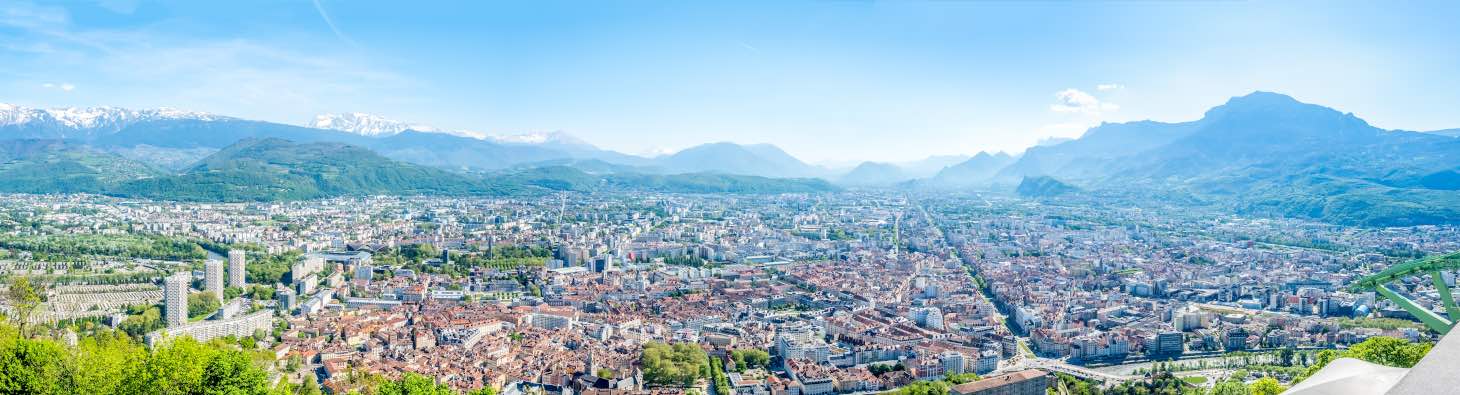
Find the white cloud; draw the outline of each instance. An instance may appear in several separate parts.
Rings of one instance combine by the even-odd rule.
[[[349,45],[358,47],[357,43],[343,33],[337,26],[334,21],[326,11],[319,0],[313,0],[314,7],[325,23],[336,36],[342,41]]]
[[[1071,139],[1081,137],[1088,129],[1101,124],[1109,113],[1120,110],[1120,106],[1089,93],[1075,88],[1070,88],[1054,93],[1056,102],[1050,106],[1050,111],[1061,114],[1054,123],[1045,124],[1037,129],[1036,134],[1042,139]],[[1108,92],[1124,88],[1120,84],[1101,84],[1096,86],[1097,92]]]
[[[1056,103],[1050,106],[1050,110],[1061,113],[1077,113],[1089,115],[1099,115],[1104,113],[1118,110],[1119,106],[1115,103],[1105,102],[1100,100],[1094,96],[1078,89],[1070,88],[1055,93]]]
[[[8,64],[6,72],[22,80],[41,81],[43,90],[74,91],[79,85],[87,85],[87,92],[111,105],[141,107],[167,106],[273,120],[297,119],[328,111],[333,107],[363,108],[421,101],[420,97],[409,94],[419,87],[420,81],[374,66],[355,51],[306,46],[292,47],[251,39],[210,39],[171,34],[150,27],[130,28],[96,28],[74,25],[64,8],[35,6],[23,0],[13,3],[0,2],[0,30],[12,29],[13,34],[0,35],[0,51],[26,52],[22,64]],[[57,72],[86,75],[88,80],[59,82]]]
[[[41,84],[42,87],[48,89],[57,89],[68,92],[75,90],[75,85],[70,83],[59,83],[61,84],[47,82]]]

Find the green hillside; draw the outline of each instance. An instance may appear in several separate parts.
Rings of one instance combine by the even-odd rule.
[[[272,138],[268,139],[247,139],[227,147],[201,161],[182,174],[133,180],[121,183],[107,192],[120,196],[192,201],[258,201],[311,199],[328,197],[385,194],[416,195],[498,195],[514,192],[518,189],[489,183],[437,169],[393,161],[366,149],[339,143],[297,143]]]
[[[1020,195],[1026,197],[1053,197],[1077,191],[1077,188],[1047,176],[1040,176],[1036,177],[1025,177],[1018,186],[1015,191]]]
[[[30,193],[97,193],[105,191],[107,186],[116,182],[160,175],[161,173],[143,164],[85,146],[56,140],[2,140],[0,144],[0,191]]]

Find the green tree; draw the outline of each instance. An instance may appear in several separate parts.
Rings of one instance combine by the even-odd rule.
[[[107,331],[80,339],[75,350],[75,365],[80,369],[75,369],[71,380],[75,386],[75,393],[84,394],[113,394],[120,393],[120,378],[130,374],[134,374],[142,368],[147,358],[147,350],[140,344],[127,337],[124,332]]]
[[[1212,390],[1207,394],[1212,395],[1250,395],[1250,389],[1240,381],[1224,381],[1216,384]]]
[[[455,395],[455,391],[445,384],[437,384],[433,378],[410,372],[406,372],[399,379],[382,383],[376,391],[375,395]]]
[[[483,388],[478,388],[467,392],[466,395],[496,395],[497,391],[491,387],[481,387]]]
[[[768,352],[758,349],[740,349],[732,351],[731,356],[736,365],[734,370],[742,372],[748,369],[761,368],[765,368],[769,366],[770,357]]]
[[[296,394],[299,395],[320,395],[323,393],[313,377],[306,377],[303,381],[299,389]]]
[[[202,383],[205,389],[204,393],[211,395],[261,394],[267,393],[267,374],[253,365],[250,357],[241,351],[228,349],[217,353],[204,367]]]
[[[1286,387],[1282,386],[1276,379],[1269,377],[1265,377],[1258,380],[1249,385],[1249,388],[1251,395],[1278,395],[1285,391]]]
[[[1354,358],[1381,365],[1407,368],[1412,367],[1420,361],[1434,345],[1430,343],[1414,343],[1398,338],[1378,336],[1370,338],[1351,347],[1347,350],[1341,352],[1334,350],[1324,350],[1317,353],[1312,364],[1303,372],[1295,378],[1294,383],[1300,382],[1316,373],[1334,360],[1345,357]]]
[[[1278,355],[1281,366],[1293,366],[1295,353],[1294,349],[1290,347],[1286,347],[1279,350]]]
[[[974,373],[955,374],[946,375],[944,380],[953,385],[961,384],[978,380],[979,376]]]
[[[65,349],[55,342],[43,340],[33,340],[17,336],[17,331],[0,341],[0,393],[11,394],[50,394],[63,392],[61,384],[65,377],[66,369],[62,364],[66,357]]]
[[[1370,338],[1349,348],[1343,355],[1382,365],[1407,368],[1413,367],[1425,356],[1432,347],[1431,343],[1414,343],[1398,338],[1380,336]]]
[[[28,337],[28,325],[31,317],[42,301],[43,287],[32,283],[29,277],[17,276],[10,281],[7,299],[13,309],[20,335]]]
[[[165,326],[165,324],[162,320],[161,311],[157,306],[136,306],[133,310],[132,314],[120,323],[117,329],[131,336],[134,340],[138,340],[142,339],[144,335]]]
[[[706,353],[698,345],[687,343],[679,343],[671,345],[655,342],[651,342],[644,345],[641,356],[641,363],[645,382],[654,385],[661,385],[687,387],[693,386],[696,380],[706,377],[710,369]]]
[[[221,306],[221,301],[219,301],[216,295],[211,292],[192,293],[188,297],[188,313],[190,318],[195,318],[205,316],[217,311]]]

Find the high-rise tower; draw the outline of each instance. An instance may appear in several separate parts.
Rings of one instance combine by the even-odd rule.
[[[228,253],[228,265],[229,287],[244,287],[246,283],[245,251],[236,249],[231,249]]]
[[[188,295],[191,276],[186,271],[166,277],[164,281],[164,311],[166,326],[171,327],[179,326],[186,323],[188,318]]]
[[[220,302],[224,300],[224,262],[210,259],[205,262],[204,281],[204,290],[214,294]]]

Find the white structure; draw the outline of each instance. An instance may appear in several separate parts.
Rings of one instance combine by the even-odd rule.
[[[236,249],[231,249],[228,253],[228,263],[229,287],[244,287],[246,283],[245,251]]]
[[[819,329],[813,326],[799,326],[795,327],[781,328],[776,335],[777,349],[780,353],[783,360],[798,359],[806,359],[818,363],[824,363],[829,360],[830,352],[830,346],[823,340],[823,335]]]
[[[539,313],[534,313],[529,316],[529,322],[531,326],[551,330],[571,326],[575,320],[571,317],[567,317],[559,315]]]
[[[912,312],[913,318],[916,323],[925,328],[936,330],[944,330],[943,312],[936,307],[913,308]]]
[[[1333,361],[1310,377],[1286,391],[1284,394],[1303,395],[1317,394],[1328,395],[1377,395],[1386,394],[1409,373],[1409,369],[1384,366],[1352,358],[1341,358]]]
[[[323,272],[326,262],[322,255],[311,254],[305,256],[298,261],[291,265],[290,276],[293,282],[297,284],[311,275]]]
[[[974,373],[981,375],[989,373],[997,369],[1000,358],[1000,352],[993,350],[985,350],[980,353],[975,365]]]
[[[202,343],[215,338],[230,336],[241,337],[252,336],[257,330],[268,331],[273,327],[273,312],[269,310],[262,310],[257,312],[230,319],[206,321],[163,329],[148,336],[148,344],[155,344],[156,340],[184,336],[190,336]]]
[[[167,327],[176,327],[185,324],[188,318],[188,296],[191,277],[187,272],[173,274],[164,279],[164,316]]]
[[[224,300],[224,266],[223,262],[216,260],[207,260],[204,265],[204,290],[214,294],[220,302]]]
[[[967,372],[968,368],[966,358],[962,353],[955,351],[946,351],[939,356],[943,371],[947,374],[961,374]]]

